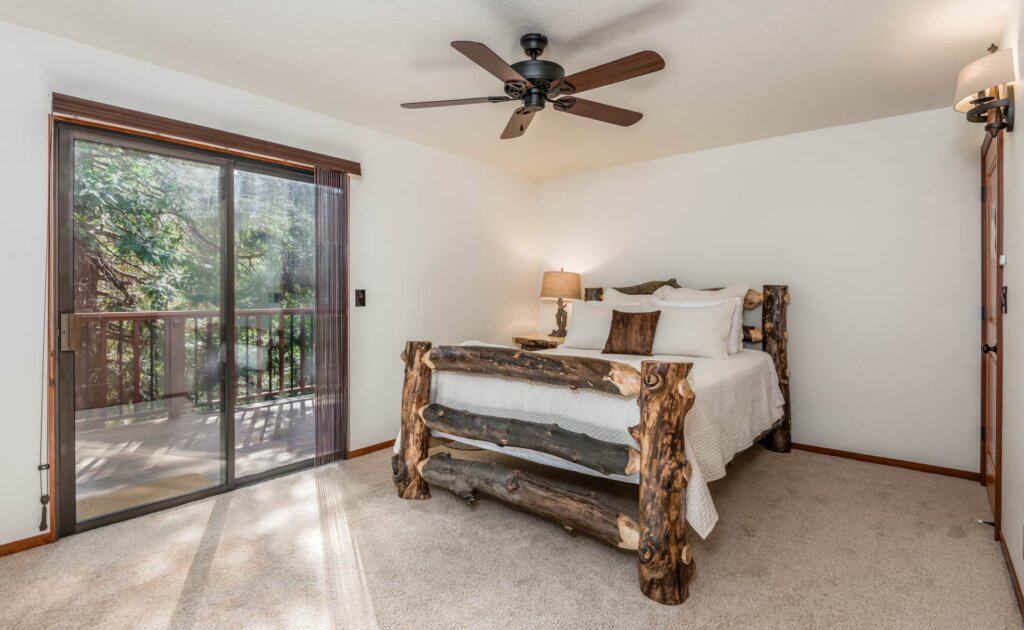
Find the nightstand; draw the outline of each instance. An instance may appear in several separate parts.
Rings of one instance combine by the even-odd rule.
[[[556,348],[564,342],[564,338],[540,334],[514,336],[511,340],[523,350],[543,350]]]

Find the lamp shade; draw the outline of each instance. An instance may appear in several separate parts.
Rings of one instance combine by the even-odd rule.
[[[544,272],[543,277],[540,298],[581,300],[581,279],[579,273],[560,271],[552,271]]]
[[[954,104],[954,110],[961,112],[966,112],[972,108],[971,101],[977,98],[978,94],[996,86],[1007,84],[1015,81],[1013,54],[1013,48],[1005,48],[981,58],[964,67],[959,73],[958,78]]]

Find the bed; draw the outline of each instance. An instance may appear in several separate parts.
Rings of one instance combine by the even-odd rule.
[[[703,538],[712,531],[718,517],[706,483],[721,478],[734,455],[758,442],[775,451],[788,452],[790,427],[786,316],[788,287],[766,284],[761,291],[750,291],[742,305],[748,310],[762,307],[761,327],[744,326],[747,349],[726,359],[668,356],[608,355],[596,350],[564,348],[534,352],[476,342],[435,348],[428,342],[409,342],[403,355],[406,367],[402,409],[402,427],[392,464],[393,479],[402,498],[428,499],[430,486],[441,486],[472,502],[480,493],[533,512],[621,548],[637,551],[641,591],[662,604],[683,603],[695,564],[684,536],[687,522]],[[639,520],[611,509],[595,497],[579,495],[500,464],[456,459],[447,454],[427,455],[427,441],[431,434],[537,463],[639,484]]]

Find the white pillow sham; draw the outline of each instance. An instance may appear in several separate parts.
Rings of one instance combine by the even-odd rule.
[[[725,300],[706,300],[671,302],[655,299],[653,308],[663,308],[667,307],[686,308],[704,307],[728,303],[733,305],[733,311],[731,317],[728,343],[729,349],[729,354],[736,354],[743,350],[743,312],[742,300],[738,298],[732,298]]]
[[[621,305],[638,305],[648,306],[653,305],[655,297],[647,294],[639,295],[630,295],[619,291],[613,288],[608,287],[603,289],[603,298],[601,303],[612,306]]]
[[[749,285],[743,284],[734,284],[721,289],[711,290],[703,290],[688,288],[675,288],[664,286],[655,291],[655,302],[661,301],[675,305],[685,303],[691,305],[699,305],[716,304],[736,297],[740,300],[740,304],[733,316],[733,326],[730,335],[730,354],[738,354],[743,348],[743,310],[742,303],[749,289]]]
[[[662,306],[655,334],[652,353],[656,355],[676,355],[725,359],[729,357],[729,340],[734,309],[734,300],[712,305],[690,306]]]
[[[721,289],[711,290],[703,290],[688,288],[674,288],[667,286],[662,286],[654,292],[654,298],[670,302],[687,302],[707,300],[718,302],[731,298],[744,298],[749,289],[749,285],[743,284],[734,284]]]
[[[603,349],[607,341],[611,325],[613,309],[623,311],[632,311],[641,309],[639,304],[620,304],[610,305],[603,302],[573,302],[571,316],[567,326],[567,334],[562,346],[567,348],[588,349]]]

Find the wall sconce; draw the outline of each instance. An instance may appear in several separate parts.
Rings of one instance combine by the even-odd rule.
[[[1013,52],[1011,48],[1001,50],[994,43],[988,49],[990,54],[969,64],[959,72],[954,107],[956,111],[965,113],[968,121],[974,123],[984,123],[986,131],[994,136],[1004,129],[1009,132],[1013,130],[1014,112],[1014,96],[1012,83],[1015,79]],[[995,112],[996,116],[990,119],[989,112]],[[994,89],[996,96],[988,93]]]

